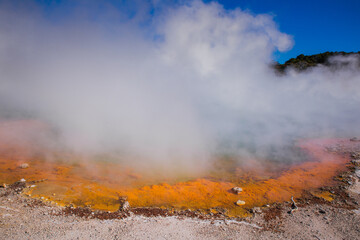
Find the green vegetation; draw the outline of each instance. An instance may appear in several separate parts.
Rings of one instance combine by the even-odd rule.
[[[337,56],[347,56],[354,55],[360,58],[360,51],[358,52],[326,52],[318,54],[312,55],[306,55],[302,54],[285,62],[284,64],[278,64],[280,63],[275,64],[274,68],[280,73],[284,73],[287,69],[292,68],[293,68],[298,71],[302,71],[312,67],[314,67],[320,64],[324,65],[325,66],[331,67],[332,64],[328,61],[330,57]]]

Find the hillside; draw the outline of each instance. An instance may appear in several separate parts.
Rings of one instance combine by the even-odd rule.
[[[312,55],[306,55],[302,54],[296,57],[297,58],[292,58],[287,61],[283,64],[281,64],[277,63],[274,67],[279,73],[283,73],[287,70],[291,68],[292,68],[298,71],[302,71],[319,65],[323,65],[327,67],[337,67],[339,66],[339,62],[329,61],[332,57],[340,56],[344,57],[348,57],[353,56],[359,59],[359,64],[360,62],[360,51],[358,52],[326,52],[318,54]],[[349,61],[342,61],[344,62],[340,62],[341,66],[349,64]],[[360,69],[360,64],[359,67]]]

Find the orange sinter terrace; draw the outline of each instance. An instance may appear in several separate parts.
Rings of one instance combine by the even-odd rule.
[[[127,197],[130,207],[157,207],[171,209],[185,209],[198,210],[225,209],[228,216],[244,216],[249,208],[277,202],[289,201],[291,197],[300,197],[305,190],[314,191],[323,186],[330,186],[335,183],[333,178],[342,171],[346,170],[347,157],[328,151],[327,147],[339,144],[355,144],[350,141],[342,139],[314,139],[297,141],[296,146],[309,156],[309,160],[294,164],[284,164],[267,162],[259,169],[254,163],[252,167],[242,167],[230,159],[219,159],[210,170],[197,176],[157,177],[105,159],[87,160],[82,157],[71,152],[52,152],[48,149],[41,149],[38,143],[29,140],[30,133],[45,131],[46,125],[38,121],[22,120],[17,121],[4,121],[0,123],[0,183],[9,184],[24,178],[27,182],[37,181],[23,192],[29,196],[62,205],[70,205],[108,211],[115,211],[119,209],[119,197]],[[237,192],[231,189],[238,187]],[[220,164],[227,167],[219,168]]]

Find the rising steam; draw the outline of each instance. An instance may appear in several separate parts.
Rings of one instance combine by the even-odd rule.
[[[217,3],[206,4],[200,1],[187,1],[183,4],[167,6],[160,2],[151,6],[141,5],[132,6],[135,13],[130,16],[120,9],[127,6],[115,7],[108,3],[92,5],[81,3],[61,16],[61,11],[52,13],[54,17],[48,16],[46,11],[35,4],[21,4],[16,1],[1,3],[0,12],[0,118],[27,118],[38,119],[49,124],[57,135],[57,144],[75,151],[95,154],[112,152],[139,164],[192,169],[203,166],[217,153],[266,156],[274,149],[280,149],[293,140],[306,137],[348,136],[360,133],[360,75],[355,63],[357,59],[345,59],[355,64],[333,71],[324,67],[318,67],[301,74],[291,70],[284,76],[277,76],[271,67],[273,51],[286,51],[292,47],[293,42],[291,37],[279,31],[271,16],[265,15],[256,15],[240,9],[226,10]],[[336,62],[343,59],[332,59]]]

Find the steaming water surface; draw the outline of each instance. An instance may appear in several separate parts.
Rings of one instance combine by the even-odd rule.
[[[0,159],[0,182],[11,183],[23,178],[27,180],[29,187],[25,191],[26,195],[62,205],[72,205],[78,207],[89,207],[100,210],[115,211],[119,208],[119,197],[126,196],[132,207],[159,207],[177,210],[185,209],[200,210],[206,212],[213,208],[225,211],[227,216],[245,216],[251,207],[289,200],[291,196],[300,197],[305,191],[316,191],[312,194],[331,200],[331,194],[327,192],[316,192],[319,187],[335,185],[334,177],[341,171],[345,171],[349,158],[327,151],[327,147],[358,144],[349,140],[329,139],[323,139],[302,141],[297,144],[299,148],[308,155],[310,160],[296,164],[276,164],[272,161],[247,160],[248,165],[239,165],[229,157],[215,161],[213,167],[201,175],[186,175],[182,173],[178,175],[154,175],[157,169],[148,169],[148,172],[140,171],[120,163],[87,159],[70,152],[54,152],[50,149],[42,149],[33,139],[34,134],[45,130],[44,125],[34,121],[14,121],[2,123],[0,129],[2,133],[8,133],[5,138],[1,138]],[[22,143],[11,137],[18,137],[17,129],[21,129],[24,134]],[[235,194],[230,190],[236,186],[241,186],[244,190],[239,194]],[[244,206],[238,206],[234,203],[239,199],[246,202]]]
[[[359,59],[351,57],[330,59],[335,64],[345,62],[349,64],[336,70],[321,66],[299,73],[290,69],[284,76],[274,74],[272,56],[275,51],[287,51],[293,44],[292,37],[280,31],[271,16],[264,14],[257,15],[241,9],[226,10],[216,2],[191,1],[171,7],[154,3],[152,11],[142,8],[136,9],[132,17],[110,4],[100,4],[102,10],[93,12],[89,6],[79,3],[69,8],[67,14],[54,11],[50,17],[35,3],[23,3],[16,1],[3,1],[0,6],[0,118],[7,124],[16,120],[25,120],[20,124],[1,128],[3,156],[2,164],[11,169],[6,176],[14,180],[28,171],[29,176],[44,176],[59,185],[63,195],[80,201],[82,194],[99,198],[94,192],[99,187],[110,202],[116,200],[116,195],[125,193],[132,197],[131,203],[139,206],[150,205],[158,206],[175,201],[182,207],[182,202],[198,203],[220,191],[226,200],[218,199],[216,205],[231,204],[236,197],[226,192],[228,188],[249,178],[246,183],[271,180],[272,188],[283,187],[278,182],[295,165],[307,164],[310,155],[296,154],[298,139],[340,137],[348,137],[360,134],[360,88]],[[128,189],[128,184],[117,186],[118,182],[124,182],[136,187],[160,183],[152,176],[158,176],[170,183],[192,179],[190,183],[183,182],[173,185],[156,185],[155,189]],[[201,198],[175,200],[170,193],[174,188],[197,192],[196,196]],[[17,169],[17,164],[24,160],[39,168]],[[278,194],[275,189],[266,199],[278,195],[287,200],[290,193]],[[247,195],[246,201],[257,202],[250,199],[258,193],[254,192]],[[335,173],[334,168],[342,166],[340,159],[329,173]],[[29,141],[32,147],[18,147]],[[34,125],[42,130],[34,132]],[[103,188],[97,182],[107,183]],[[175,175],[175,180],[168,179]]]

